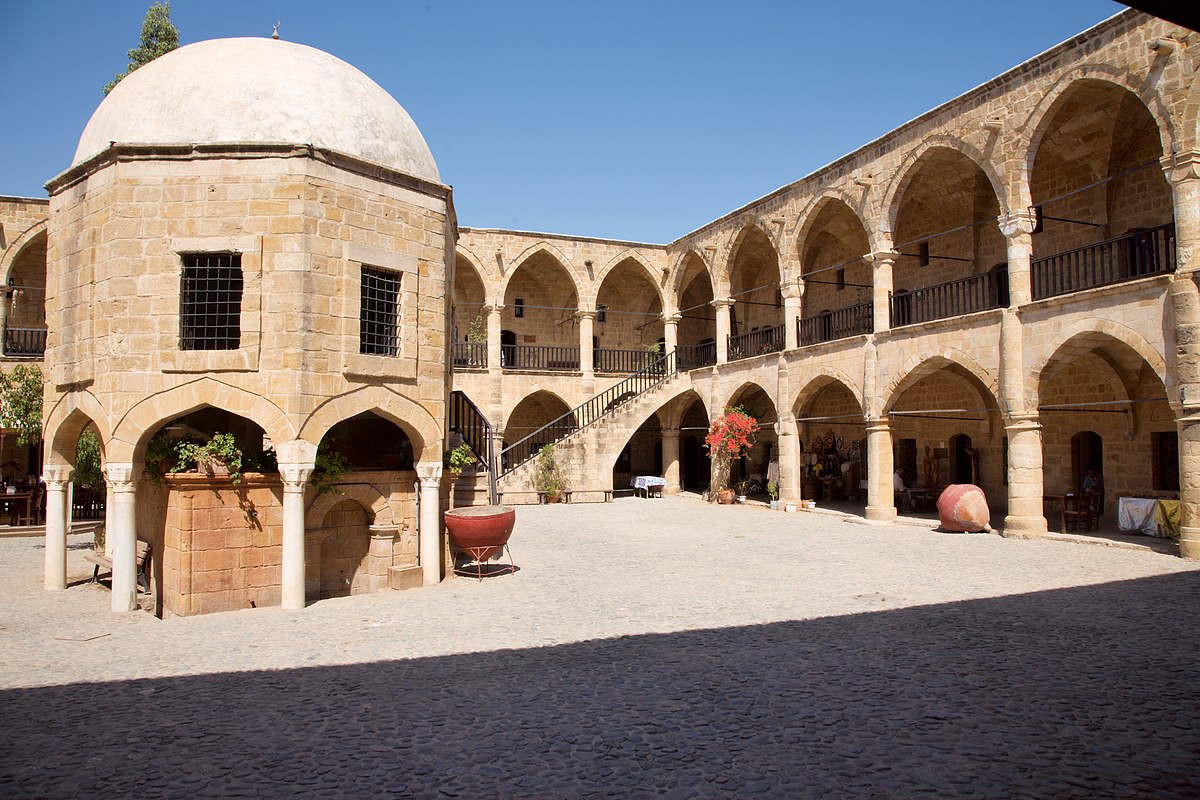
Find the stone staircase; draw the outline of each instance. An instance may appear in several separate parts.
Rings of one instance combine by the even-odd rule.
[[[612,488],[611,461],[623,447],[639,424],[678,390],[679,381],[688,381],[688,373],[675,370],[674,353],[669,353],[650,367],[600,394],[505,450],[504,455],[516,452],[522,456],[521,463],[501,473],[498,490],[508,495],[504,501],[534,502],[535,497],[533,479],[537,450],[545,443],[554,443],[558,462],[568,485],[574,492],[598,491]],[[581,417],[583,421],[576,426],[568,423]],[[600,413],[589,412],[590,408],[599,406]],[[529,442],[524,451],[519,448]]]

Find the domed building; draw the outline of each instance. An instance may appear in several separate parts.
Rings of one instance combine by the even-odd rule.
[[[113,554],[113,608],[131,609],[135,601],[135,536],[149,541],[157,609],[167,616],[267,604],[301,608],[308,599],[441,580],[438,509],[448,382],[446,360],[447,279],[456,239],[451,194],[412,118],[388,93],[356,69],[319,49],[272,39],[240,38],[200,42],[176,50],[132,73],[108,95],[85,126],[72,167],[49,183],[46,438],[48,584],[66,581],[61,537],[65,488],[81,432],[91,425],[102,443],[109,490],[108,533]],[[242,453],[244,475],[237,485],[222,476],[165,474],[175,465],[162,455],[180,440],[226,441],[229,433]],[[325,464],[326,492],[309,480],[318,462]]]

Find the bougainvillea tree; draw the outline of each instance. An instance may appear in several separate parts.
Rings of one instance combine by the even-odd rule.
[[[724,414],[713,420],[705,440],[712,463],[711,478],[711,490],[714,495],[720,490],[728,488],[730,468],[733,461],[746,455],[754,444],[757,420],[740,407],[726,407]]]

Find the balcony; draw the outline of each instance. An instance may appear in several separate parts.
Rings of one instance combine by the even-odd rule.
[[[501,364],[504,370],[556,371],[571,372],[580,372],[580,351],[578,346],[528,345],[501,345]]]
[[[1009,301],[1007,270],[997,270],[980,275],[972,276],[936,285],[894,294],[890,299],[891,327],[901,327],[936,320],[949,318],[1007,306]]]
[[[453,366],[455,370],[483,369],[487,368],[487,352],[488,348],[486,342],[455,342],[453,353]]]
[[[1153,275],[1170,273],[1176,270],[1175,224],[1167,224],[1159,227],[1136,232],[1088,246],[1033,260],[1031,266],[1032,298],[1036,300],[1067,294],[1097,287],[1116,284]]]
[[[798,320],[798,340],[801,346],[840,339],[862,334],[867,334],[873,332],[873,305],[868,302],[832,311],[826,311],[816,315]]]
[[[10,357],[20,357],[39,358],[43,357],[46,349],[47,330],[43,328],[16,328],[5,325],[4,355]]]
[[[676,346],[676,361],[680,370],[686,371],[713,365],[716,361],[716,344],[712,341],[698,344],[680,345]]]
[[[594,361],[594,371],[598,373],[615,374],[631,374],[639,371],[651,362],[660,358],[662,354],[644,349],[626,349],[598,348],[593,351]]]
[[[750,332],[728,337],[728,360],[737,360],[782,351],[785,345],[784,326],[780,324]]]

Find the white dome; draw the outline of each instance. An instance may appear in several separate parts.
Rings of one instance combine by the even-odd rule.
[[[359,70],[327,53],[305,45],[264,38],[231,38],[199,42],[177,49],[134,71],[114,88],[95,111],[81,137],[72,165],[77,165],[107,148],[112,143],[167,144],[214,143],[282,143],[309,144],[342,152],[420,178],[440,183],[439,172],[424,138],[404,108],[382,88]]]

